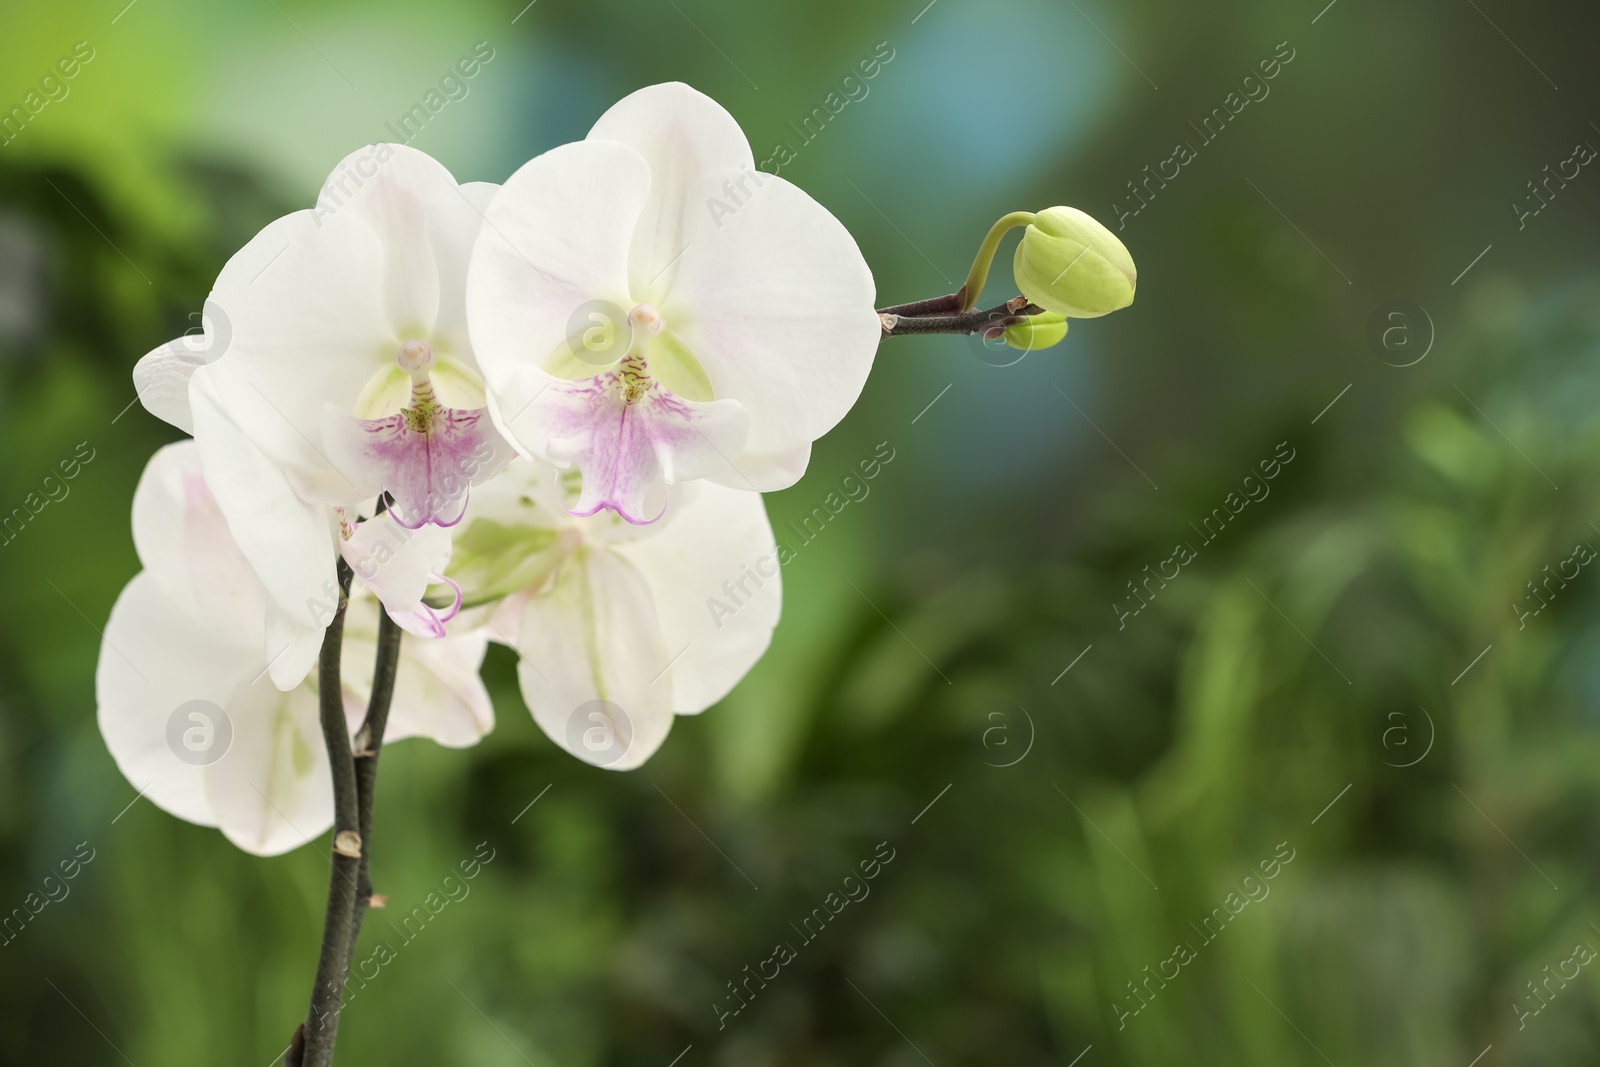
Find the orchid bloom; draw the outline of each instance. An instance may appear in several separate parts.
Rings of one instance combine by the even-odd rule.
[[[591,764],[617,770],[636,769],[664,742],[676,714],[696,714],[722,699],[766,651],[781,610],[781,581],[774,537],[760,496],[708,483],[676,487],[671,512],[655,525],[629,525],[614,514],[575,517],[566,506],[577,474],[562,478],[545,463],[517,460],[476,494],[458,538],[451,572],[476,600],[504,596],[486,619],[489,638],[517,649],[520,690],[538,725],[556,744]]]
[[[270,597],[236,541],[203,473],[200,445],[188,440],[162,448],[151,459],[134,494],[133,537],[143,568],[122,591],[105,628],[96,679],[99,727],[119,768],[135,788],[165,810],[192,823],[219,827],[236,846],[261,856],[282,853],[324,833],[333,823],[332,789],[314,672],[283,691],[268,681],[264,644]],[[385,741],[421,736],[451,747],[469,747],[493,727],[493,709],[478,674],[488,641],[480,631],[403,645]],[[378,605],[370,594],[355,590],[348,607],[342,656],[343,704],[352,735],[363,720],[370,691],[377,639]]]
[[[572,512],[583,517],[609,508],[633,524],[659,517],[668,486],[700,478],[740,490],[771,491],[794,485],[806,469],[811,443],[839,422],[862,391],[882,330],[870,271],[849,233],[828,211],[788,181],[756,170],[748,141],[731,115],[713,100],[681,83],[643,88],[611,107],[583,141],[554,148],[519,168],[490,203],[469,269],[466,302],[474,347],[488,385],[489,411],[520,453],[581,471],[582,487]]]
[[[386,493],[389,522],[413,530],[459,522],[472,485],[486,480],[513,454],[492,424],[465,320],[465,272],[494,185],[457,183],[439,163],[409,147],[383,144],[357,151],[334,168],[314,207],[269,224],[225,265],[207,302],[204,339],[181,339],[145,356],[134,372],[140,397],[151,412],[196,436],[206,477],[242,551],[264,582],[277,611],[276,630],[297,634],[302,652],[325,624],[339,532],[350,529],[335,509],[355,509]],[[294,684],[305,661],[303,654],[272,676],[281,685]],[[419,611],[411,581],[396,618]],[[425,614],[414,620],[414,633],[438,629]],[[392,609],[386,586],[373,586]]]

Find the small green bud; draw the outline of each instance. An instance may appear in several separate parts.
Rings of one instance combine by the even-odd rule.
[[[1064,340],[1068,330],[1068,323],[1064,315],[1046,312],[1026,318],[1023,322],[1008,327],[1004,330],[1003,339],[1008,346],[1024,351],[1033,351],[1050,347]]]
[[[1084,318],[1098,317],[1132,304],[1136,285],[1136,268],[1126,247],[1105,227],[1083,211],[1069,207],[1052,207],[1036,214],[1018,246],[1014,261],[1014,278],[1021,293],[1040,308],[1066,316]]]

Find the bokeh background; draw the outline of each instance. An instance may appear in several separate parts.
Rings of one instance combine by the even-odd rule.
[[[856,234],[886,305],[953,290],[989,222],[1008,210],[1071,203],[1122,229],[1143,283],[1131,310],[1074,325],[1066,344],[1012,363],[956,337],[886,342],[860,405],[817,448],[805,480],[767,502],[780,535],[877,450],[894,457],[784,570],[786,608],[770,654],[723,704],[677,726],[660,755],[630,775],[593,770],[555,749],[526,716],[504,648],[489,657],[498,728],[467,753],[405,741],[384,758],[373,875],[395,911],[410,910],[485,842],[495,858],[345,1010],[339,1062],[537,1067],[759,1065],[1575,1064],[1600,1056],[1600,707],[1600,579],[1577,546],[1600,546],[1600,172],[1529,188],[1599,141],[1593,5],[1535,0],[1228,0],[935,0],[670,0],[386,2],[96,0],[0,11],[0,104],[9,111],[75,46],[93,57],[0,151],[0,512],[23,506],[64,459],[93,457],[0,547],[0,912],[21,905],[61,861],[90,855],[69,888],[0,949],[0,1063],[268,1066],[304,1014],[328,876],[317,848],[260,860],[137,799],[105,751],[93,718],[98,629],[136,564],[127,515],[143,462],[177,432],[130,404],[135,359],[191,326],[224,259],[274,216],[309,205],[331,165],[393,124],[480,44],[494,56],[413,140],[466,180],[500,180],[529,156],[581,135],[610,102],[645,83],[682,78],[725,103],[764,159],[780,141],[796,151],[784,169]],[[791,929],[886,841],[895,859],[812,943]],[[1263,59],[1294,57],[1209,143],[1196,128]],[[809,144],[792,129],[873,55],[893,56]],[[800,955],[735,1016],[729,987],[783,940]],[[1183,542],[1197,555],[1138,612],[1130,590]],[[1174,180],[1129,191],[1182,142],[1196,151]],[[1290,454],[1247,505],[1245,478]],[[375,913],[363,945],[400,942]],[[1230,521],[1209,540],[1199,527],[1220,506]]]

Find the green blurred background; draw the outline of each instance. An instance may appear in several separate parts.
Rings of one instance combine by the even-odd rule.
[[[273,217],[310,204],[332,164],[385,131],[481,41],[494,57],[414,140],[465,180],[500,180],[529,156],[581,134],[614,99],[652,81],[686,79],[731,109],[762,159],[782,140],[797,152],[783,170],[851,228],[876,274],[881,305],[951,291],[988,223],[1007,210],[1073,203],[1115,226],[1134,182],[1187,141],[1198,154],[1120,230],[1141,268],[1138,303],[1012,365],[956,337],[886,342],[860,405],[817,447],[806,479],[767,502],[781,534],[885,441],[895,457],[785,570],[785,611],[770,653],[724,704],[679,725],[645,769],[619,776],[563,755],[530,723],[503,648],[489,657],[499,727],[468,753],[405,741],[384,758],[373,868],[392,910],[410,910],[486,841],[494,861],[349,1004],[340,1063],[681,1067],[786,1065],[1577,1064],[1600,1049],[1600,907],[1599,576],[1551,581],[1541,611],[1527,588],[1600,539],[1600,176],[1588,166],[1535,201],[1527,185],[1599,140],[1593,4],[1483,0],[984,1],[602,0],[201,4],[195,0],[100,0],[0,12],[0,108],[18,104],[81,41],[93,57],[0,153],[0,511],[21,505],[83,441],[95,458],[0,551],[0,911],[20,905],[82,842],[93,860],[0,954],[0,1063],[268,1066],[305,1012],[328,874],[316,847],[259,860],[138,800],[95,729],[92,679],[103,619],[137,565],[127,524],[133,486],[149,454],[177,433],[130,403],[135,359],[191,326],[224,259]],[[812,943],[791,930],[883,841],[896,858]],[[790,128],[882,49],[894,57],[808,145]],[[1294,56],[1210,144],[1195,129],[1262,60]],[[1196,529],[1274,455],[1294,458],[1209,542]],[[787,939],[800,955],[735,1017],[728,988]],[[1136,616],[1130,588],[1182,541],[1198,553]],[[374,913],[362,950],[399,941]],[[1216,907],[1232,918],[1213,942],[1201,931]]]

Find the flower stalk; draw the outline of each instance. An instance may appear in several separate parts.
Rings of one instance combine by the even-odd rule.
[[[341,558],[338,564],[339,600],[325,633],[319,661],[319,691],[322,729],[329,758],[333,786],[335,819],[329,890],[323,937],[307,1018],[296,1034],[286,1061],[293,1067],[327,1067],[331,1064],[347,970],[354,943],[354,914],[362,852],[356,775],[342,698],[341,661],[344,624],[353,571]],[[346,848],[353,836],[355,843],[354,855]]]
[[[403,630],[381,610],[372,688],[366,715],[352,749],[343,707],[341,665],[344,622],[352,571],[342,559],[338,566],[341,599],[324,637],[319,666],[321,718],[334,786],[335,821],[327,915],[307,1020],[297,1029],[285,1060],[287,1067],[329,1067],[332,1062],[344,990],[357,945],[361,925],[373,895],[369,866],[373,811],[379,757],[395,687]]]
[[[1019,211],[1009,213],[995,222],[981,244],[965,282],[958,292],[960,299],[959,311],[970,312],[979,300],[995,255],[1002,239],[1012,229],[1028,225],[1037,216],[1032,212]]]
[[[380,612],[374,677],[366,718],[356,736],[357,746],[353,754],[358,798],[358,825],[363,845],[357,881],[357,894],[354,908],[353,929],[346,961],[346,971],[351,964],[364,917],[370,905],[373,892],[369,868],[373,812],[378,765],[398,668],[403,630],[384,612]]]
[[[1040,313],[1042,309],[1029,304],[1025,297],[1017,296],[1000,305],[982,311],[942,311],[949,302],[954,301],[959,294],[883,310],[879,312],[885,336],[903,336],[917,334],[981,334],[990,339],[998,338],[1007,328],[1026,322],[1030,315]],[[912,313],[930,305],[941,309],[939,313]]]

